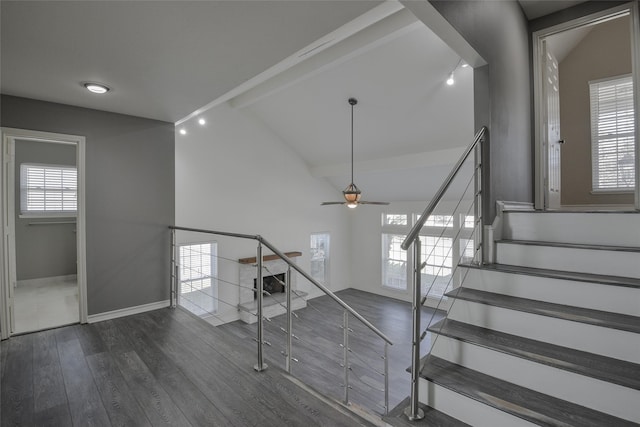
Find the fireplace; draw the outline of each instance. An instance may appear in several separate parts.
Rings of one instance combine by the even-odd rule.
[[[298,287],[297,278],[298,274],[290,268],[289,264],[275,255],[263,255],[263,289],[271,295],[264,298],[263,303],[263,315],[267,317],[277,316],[286,313],[286,286],[290,286],[292,292],[295,292],[295,296],[292,300],[292,306],[294,310],[306,307],[306,288],[302,289]],[[239,299],[238,314],[241,320],[247,323],[255,323],[257,319],[257,265],[255,257],[239,258]],[[287,252],[283,254],[293,261],[303,254],[300,252]],[[290,270],[292,274],[287,278]]]
[[[284,293],[286,290],[284,285],[286,276],[286,273],[282,273],[269,276],[263,276],[263,290],[267,292],[271,295],[278,293]],[[254,300],[257,299],[257,293],[255,289],[257,289],[257,280],[255,277],[253,280],[254,296]]]

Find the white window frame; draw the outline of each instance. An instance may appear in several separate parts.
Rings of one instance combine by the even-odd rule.
[[[589,82],[591,118],[592,178],[592,193],[632,193],[635,189],[635,154],[636,150],[635,131],[635,117],[633,93],[633,81],[631,75],[624,75]],[[604,145],[603,140],[616,141],[609,143],[610,156],[615,158],[616,165],[609,165],[605,171],[601,165],[600,149]],[[605,134],[601,127],[601,122],[600,118],[602,114],[616,117],[607,119],[610,131]],[[603,182],[602,177],[606,173],[616,176]],[[606,101],[604,108],[601,104],[605,95],[610,95]],[[623,178],[624,170],[629,175],[627,179]],[[621,166],[622,161],[626,162],[627,167]],[[612,88],[616,88],[615,93],[611,93]],[[616,89],[622,86],[622,90]]]
[[[330,255],[331,237],[329,232],[315,232],[310,234],[310,274],[314,279],[323,284],[328,286],[330,282]],[[321,259],[323,262],[322,278],[318,275],[314,274],[314,269],[311,267],[314,262]],[[313,240],[324,240],[324,248],[317,247],[317,241]]]
[[[31,163],[21,163],[20,168],[20,218],[39,217],[76,217],[78,208],[78,172],[76,166],[68,165],[45,164]],[[60,172],[62,181],[58,184],[47,180],[45,176],[43,186],[29,186],[29,171],[36,170],[41,170],[46,174],[46,170]],[[29,207],[30,192],[42,192],[42,202],[44,205],[44,209],[37,209]],[[47,202],[50,206],[53,202],[47,193],[59,195],[59,199],[55,202],[61,204],[61,209],[47,209]],[[67,200],[65,205],[65,194],[73,196],[71,201]],[[73,171],[74,178],[70,179],[68,172]],[[65,174],[67,178],[65,181]]]
[[[191,292],[197,292],[203,289],[202,283],[198,286],[193,284],[198,281],[210,280],[212,307],[211,311],[204,307],[198,307],[210,314],[217,314],[219,306],[218,301],[218,271],[217,242],[213,241],[205,241],[203,242],[180,243],[178,247],[179,271],[178,294],[178,305],[183,294],[188,293],[183,290],[183,284],[188,282],[192,289]],[[209,255],[210,257],[208,268],[199,267],[193,268],[192,266],[186,267],[185,258],[183,253],[183,249],[189,247],[201,246],[202,245],[210,245]],[[189,278],[184,278],[186,268],[190,270]],[[198,305],[193,302],[189,300],[191,304]],[[201,274],[194,274],[200,272]]]
[[[408,284],[411,283],[409,279],[411,269],[410,264],[411,258],[407,252],[407,251],[402,250],[402,256],[394,258],[389,257],[389,246],[387,242],[387,238],[400,237],[400,244],[406,236],[408,231],[401,232],[385,231],[383,230],[381,238],[382,256],[381,260],[382,262],[382,287],[386,289],[397,291],[408,291]],[[392,280],[396,280],[396,277],[390,277],[388,274],[388,261],[392,261],[396,263],[404,263],[404,276],[402,280],[405,286],[396,286],[388,283]]]
[[[451,260],[451,265],[442,268],[438,265],[427,264],[423,270],[423,274],[443,276],[454,274],[455,263],[463,253],[473,249],[473,242],[474,236],[473,227],[469,227],[476,220],[470,215],[459,213],[452,216],[436,214],[422,228],[420,233],[421,241],[427,240],[426,237],[447,239],[451,242],[452,247],[444,252],[436,250],[432,255],[430,250],[423,246],[421,253],[424,260],[444,257]],[[406,268],[405,275],[405,287],[389,286],[386,271],[386,264],[388,256],[385,241],[385,235],[396,235],[404,238],[409,232],[411,228],[420,218],[420,214],[406,214],[407,220],[406,224],[399,224],[388,220],[387,216],[393,216],[397,217],[404,214],[394,213],[382,213],[382,225],[381,240],[382,254],[381,258],[382,272],[381,279],[383,288],[387,290],[409,292],[409,286],[412,282],[413,260],[410,253],[405,252],[406,256],[405,264]],[[421,293],[423,297],[432,283],[423,281]],[[454,277],[451,282],[453,288],[459,283],[459,277]],[[440,299],[439,295],[434,295],[432,289],[432,294],[428,295],[428,299]],[[469,242],[472,248],[463,247],[462,241]],[[467,257],[462,262],[470,262],[471,258]]]

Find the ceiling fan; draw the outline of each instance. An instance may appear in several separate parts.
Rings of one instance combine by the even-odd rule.
[[[381,202],[365,201],[361,200],[361,190],[354,184],[353,171],[354,167],[353,152],[354,152],[353,145],[354,138],[353,137],[354,121],[353,116],[354,107],[358,101],[354,98],[349,98],[348,102],[351,106],[351,183],[343,190],[343,194],[345,201],[337,202],[324,202],[320,205],[345,205],[350,208],[356,208],[359,204],[382,205],[389,205],[389,202]]]

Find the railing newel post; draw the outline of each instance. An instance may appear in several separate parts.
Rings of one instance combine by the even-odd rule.
[[[176,230],[171,228],[171,261],[170,268],[171,272],[170,291],[170,307],[175,308],[178,303],[177,298],[178,294],[177,291],[179,271],[178,256],[179,256],[178,251],[176,244]]]
[[[421,256],[421,244],[419,236],[414,240],[413,263],[414,268],[413,281],[413,289],[412,307],[413,313],[412,332],[412,353],[411,376],[411,386],[410,405],[405,409],[404,413],[410,421],[416,421],[424,418],[424,412],[419,406],[419,387],[420,365],[420,345],[421,307],[420,303],[421,297],[421,269],[422,265]]]
[[[384,343],[384,384],[385,392],[384,390],[385,411],[385,415],[387,415],[389,410],[389,371],[388,352],[389,344],[385,342]]]
[[[291,278],[291,268],[289,265],[287,272],[286,280],[287,316],[287,348],[286,371],[291,375],[292,345],[292,336],[293,332],[292,329],[293,325],[292,312],[292,301]]]
[[[345,310],[343,313],[343,354],[344,376],[344,396],[343,403],[348,406],[349,403],[349,339],[349,321],[348,317],[349,313]]]
[[[255,370],[259,372],[266,370],[268,366],[264,363],[263,348],[264,341],[263,334],[264,328],[263,305],[263,277],[262,266],[263,262],[262,251],[262,239],[258,236],[258,242],[256,259],[257,259],[256,293],[257,299],[257,330],[258,352],[258,359],[257,363],[254,367]]]

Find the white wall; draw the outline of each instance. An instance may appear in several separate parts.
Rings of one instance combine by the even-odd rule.
[[[176,129],[176,225],[249,234],[259,234],[272,243],[281,251],[301,251],[303,256],[295,259],[308,272],[310,263],[309,254],[310,233],[315,232],[331,232],[330,290],[338,290],[351,287],[349,215],[353,213],[341,206],[320,207],[322,200],[340,200],[341,193],[324,181],[311,176],[305,163],[268,128],[242,111],[224,104],[204,113],[206,124],[201,127],[194,118]],[[218,243],[218,256],[233,259],[255,256],[256,242],[251,240],[242,241],[223,237],[213,237]],[[220,282],[219,297],[219,315],[226,319],[237,319],[238,288]],[[219,277],[227,281],[238,283],[238,263],[219,259]],[[178,237],[180,242],[192,242],[206,240],[206,236],[180,233]],[[304,288],[306,280],[298,277],[298,286]],[[185,136],[178,132],[183,128],[188,132]]]

